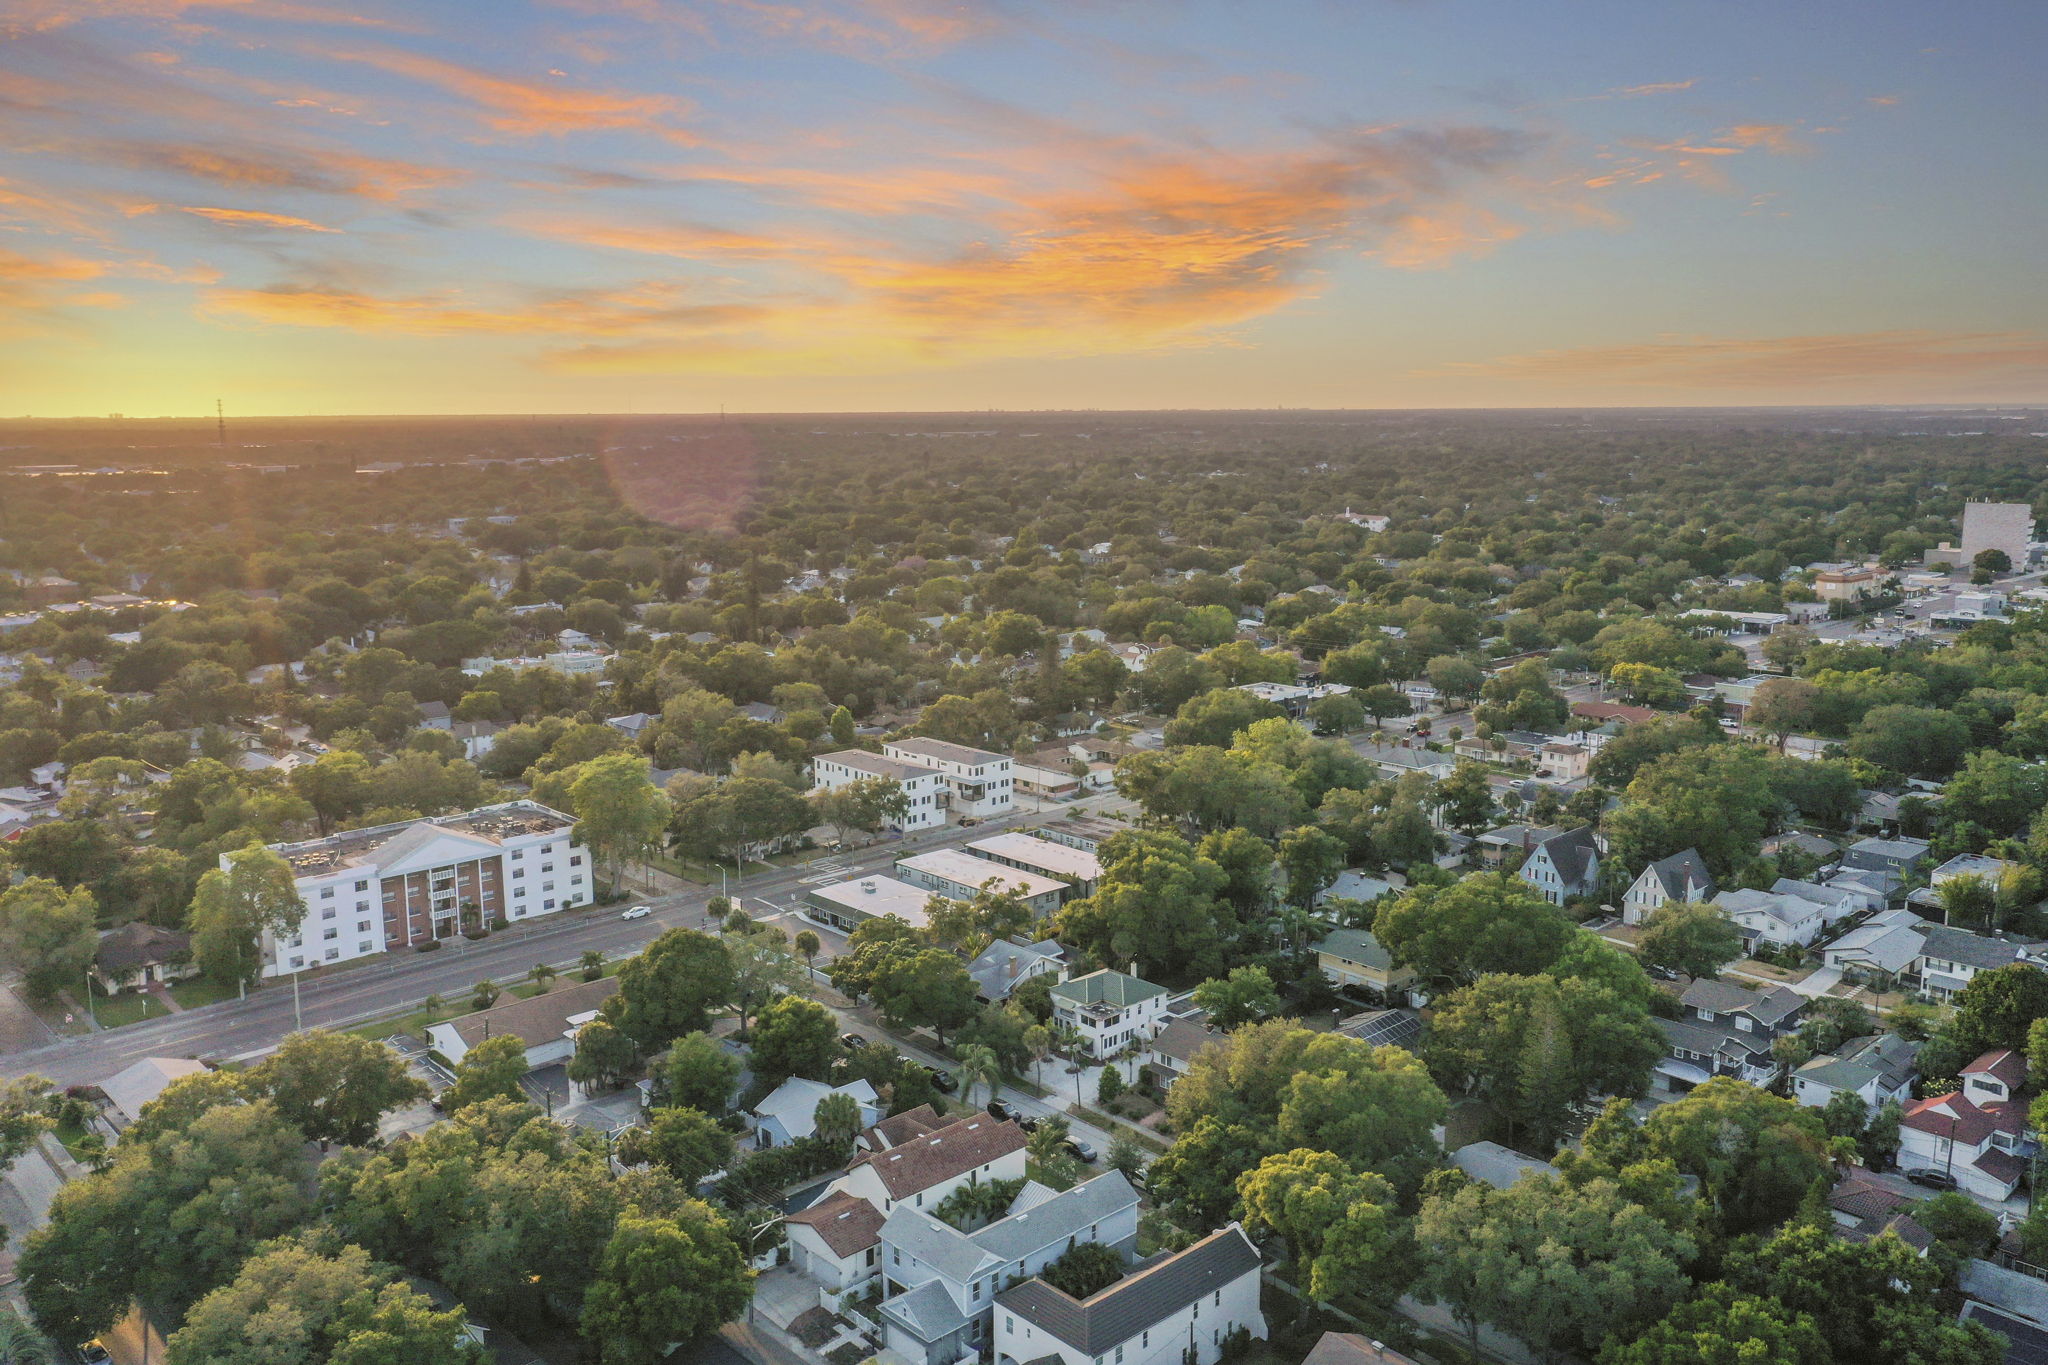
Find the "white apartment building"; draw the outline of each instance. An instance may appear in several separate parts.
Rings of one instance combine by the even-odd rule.
[[[457,814],[344,832],[319,839],[271,846],[292,868],[305,915],[296,933],[263,943],[263,975],[274,976],[447,938],[497,919],[512,921],[540,916],[589,902],[594,884],[588,851],[570,841],[574,818],[531,801],[519,801]]]
[[[861,750],[845,750],[819,756],[813,761],[814,790],[832,790],[862,779],[883,778],[896,783],[904,792],[907,808],[901,819],[891,823],[889,829],[906,833],[944,825],[947,805],[946,780],[937,769]]]
[[[883,755],[916,766],[935,770],[942,775],[947,789],[947,807],[955,817],[985,818],[1010,813],[1014,808],[1014,763],[1008,756],[933,739],[915,737],[884,743]]]

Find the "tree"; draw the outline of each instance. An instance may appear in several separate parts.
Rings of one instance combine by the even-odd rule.
[[[651,1218],[630,1213],[619,1217],[582,1304],[581,1331],[596,1347],[604,1365],[638,1365],[663,1355],[673,1343],[691,1341],[739,1315],[749,1301],[753,1275],[728,1223],[705,1204],[690,1200],[671,1217]]]
[[[145,1142],[123,1141],[107,1171],[68,1183],[52,1200],[48,1224],[27,1238],[18,1264],[29,1306],[42,1328],[66,1340],[81,1340],[102,1333],[125,1315],[130,1300],[139,1300],[157,1321],[177,1323],[202,1296],[230,1279],[256,1245],[300,1225],[312,1210],[304,1192],[304,1138],[266,1102],[208,1108],[183,1129],[161,1132]]]
[[[528,977],[539,989],[539,993],[545,994],[560,973],[548,963],[539,963],[529,970]]]
[[[836,1035],[837,1021],[824,1006],[799,996],[787,995],[779,997],[761,1011],[752,1032],[752,1068],[759,1074],[769,1076],[797,1076],[815,1080],[823,1079],[839,1051]]]
[[[324,835],[338,823],[360,812],[369,804],[372,794],[372,764],[361,754],[347,749],[336,749],[322,755],[312,763],[295,768],[289,775],[290,786],[311,806],[319,822],[320,831]]]
[[[588,1022],[577,1031],[575,1052],[567,1067],[568,1079],[582,1086],[598,1089],[614,1089],[639,1066],[640,1054],[630,1038],[601,1017]]]
[[[1410,967],[1432,983],[1454,987],[1487,973],[1532,974],[1547,966],[1572,939],[1573,925],[1523,882],[1506,874],[1474,875],[1447,886],[1415,886],[1379,911],[1372,930],[1397,964]]]
[[[1809,732],[1814,726],[1819,689],[1813,682],[1802,678],[1772,678],[1758,685],[1742,719],[1749,729],[1771,736],[1778,749],[1783,751],[1791,734]]]
[[[703,1031],[709,1026],[712,1009],[734,999],[733,965],[725,943],[698,931],[678,928],[665,931],[640,954],[622,964],[618,973],[619,989],[604,1005],[604,1015],[644,1052],[657,1051],[684,1034]]]
[[[772,926],[758,926],[749,918],[736,930],[729,927],[724,940],[732,976],[731,1003],[737,1005],[742,1032],[747,1029],[749,1004],[758,1003],[764,1007],[779,994],[800,990],[807,981],[807,976],[788,951],[788,941],[783,931]]]
[[[1277,848],[1278,861],[1286,876],[1288,900],[1303,909],[1311,909],[1322,892],[1335,882],[1345,868],[1347,850],[1341,841],[1313,825],[1302,825],[1282,836]]]
[[[644,858],[657,846],[673,812],[667,797],[649,780],[649,762],[645,757],[626,753],[603,754],[582,764],[570,790],[570,802],[577,821],[572,838],[591,850],[599,868],[609,868],[611,889],[616,895],[626,862]]]
[[[0,1365],[58,1365],[57,1348],[25,1319],[10,1310],[0,1310]]]
[[[740,1061],[704,1032],[698,1031],[679,1037],[658,1064],[659,1092],[671,1105],[698,1109],[714,1116],[725,1115],[742,1067]]]
[[[1696,1296],[1676,1306],[1663,1320],[1628,1335],[1610,1334],[1597,1357],[1598,1365],[1762,1365],[1766,1362],[1810,1362],[1814,1364],[1834,1358],[1811,1317],[1788,1309],[1774,1299],[1742,1294],[1723,1283],[1705,1285]]]
[[[1104,1067],[1099,1078],[1096,1100],[1099,1105],[1108,1106],[1123,1093],[1125,1086],[1122,1074],[1114,1062]]]
[[[1468,834],[1483,830],[1493,817],[1495,806],[1491,787],[1485,768],[1470,759],[1459,759],[1450,775],[1437,784],[1433,796],[1445,822],[1455,829]]]
[[[1907,775],[1944,776],[1953,771],[1971,746],[1972,738],[1968,720],[1952,712],[1922,706],[1886,705],[1868,711],[1850,735],[1847,747],[1851,757]]]
[[[603,951],[596,949],[587,949],[579,957],[579,967],[586,982],[595,981],[603,978],[606,961]]]
[[[473,1104],[495,1098],[521,1100],[525,1097],[521,1084],[529,1069],[525,1042],[515,1035],[501,1034],[486,1038],[470,1049],[455,1069],[455,1082],[439,1096],[444,1109],[451,1114]]]
[[[1642,1129],[1650,1155],[1671,1160],[1680,1171],[1697,1177],[1722,1229],[1732,1234],[1768,1227],[1790,1214],[1812,1182],[1829,1171],[1827,1134],[1819,1112],[1729,1077],[1716,1077],[1652,1113]]]
[[[698,1109],[683,1107],[663,1107],[652,1110],[646,1127],[632,1129],[622,1139],[619,1158],[628,1164],[654,1164],[670,1172],[685,1190],[694,1190],[705,1178],[728,1167],[736,1153],[734,1139],[717,1121]]]
[[[428,1097],[428,1086],[409,1074],[404,1059],[383,1043],[354,1035],[317,1029],[289,1035],[272,1055],[248,1073],[245,1094],[270,1097],[280,1116],[315,1142],[363,1145],[375,1138],[382,1115]]]
[[[1976,973],[1953,1001],[1955,1012],[1945,1032],[1964,1063],[1986,1051],[2006,1048],[2024,1050],[2034,1021],[2048,1016],[2048,973],[2030,964],[2016,963]]]
[[[1422,1269],[1415,1293],[1426,1302],[1443,1301],[1469,1326],[1476,1349],[1478,1323],[1491,1323],[1520,1337],[1548,1361],[1568,1352],[1585,1354],[1610,1333],[1627,1340],[1662,1318],[1688,1287],[1683,1265],[1695,1253],[1695,1243],[1624,1198],[1616,1183],[1598,1179],[1579,1187],[1539,1174],[1500,1191],[1477,1182],[1424,1201],[1415,1225]]]
[[[1227,1032],[1245,1024],[1269,1017],[1278,1012],[1280,1005],[1279,995],[1267,970],[1263,966],[1251,965],[1232,969],[1226,978],[1208,980],[1196,988],[1193,997],[1196,1005],[1210,1014],[1214,1026]]]
[[[1121,1173],[1128,1179],[1135,1181],[1144,1169],[1145,1152],[1132,1137],[1120,1127],[1111,1134],[1110,1144],[1104,1159],[1107,1168]]]
[[[1238,1200],[1236,1180],[1278,1147],[1269,1127],[1248,1122],[1226,1122],[1211,1114],[1203,1114],[1182,1131],[1170,1148],[1154,1160],[1147,1172],[1147,1192],[1158,1205],[1167,1210],[1178,1225],[1188,1228],[1214,1228],[1230,1218]]]
[[[1431,686],[1444,695],[1464,699],[1469,699],[1479,696],[1486,677],[1477,664],[1454,655],[1443,655],[1429,660],[1425,668],[1425,674]]]
[[[1637,945],[1641,960],[1647,964],[1682,972],[1690,977],[1716,978],[1722,966],[1743,956],[1744,944],[1740,932],[1720,910],[1708,904],[1672,901],[1653,909],[1645,920]]]
[[[862,1117],[859,1103],[849,1094],[836,1091],[821,1096],[813,1112],[813,1122],[816,1135],[834,1144],[851,1144],[860,1131]]]
[[[805,959],[807,973],[815,980],[815,957],[823,946],[818,933],[808,929],[799,931],[795,936],[792,945],[795,951]]]
[[[1413,703],[1407,696],[1390,685],[1381,684],[1362,689],[1352,694],[1362,709],[1372,720],[1376,729],[1384,719],[1410,715],[1413,711]]]
[[[1283,715],[1282,709],[1273,702],[1233,686],[1204,692],[1185,701],[1164,729],[1166,743],[1175,746],[1205,745],[1228,748],[1237,733],[1259,720]]]
[[[1122,1279],[1126,1271],[1122,1259],[1114,1248],[1102,1242],[1082,1241],[1073,1246],[1039,1272],[1039,1278],[1077,1300],[1084,1300]]]
[[[189,912],[194,956],[203,971],[217,983],[245,989],[259,979],[264,965],[264,938],[280,938],[299,927],[308,912],[299,896],[290,864],[260,843],[253,843],[226,856],[227,867],[209,870],[199,881]]]
[[[1396,1209],[1399,1197],[1386,1179],[1370,1172],[1357,1173],[1332,1153],[1297,1148],[1267,1157],[1236,1181],[1247,1228],[1255,1234],[1268,1231],[1285,1239],[1297,1279],[1314,1299],[1326,1299],[1342,1288],[1360,1287],[1372,1281],[1338,1273],[1337,1263],[1324,1263],[1326,1251],[1347,1240],[1342,1230],[1346,1223],[1372,1223],[1382,1231]],[[1357,1263],[1366,1250],[1360,1228],[1353,1227],[1347,1242],[1344,1271],[1353,1272],[1366,1268]],[[1373,1287],[1388,1299],[1399,1296],[1402,1284],[1378,1284]]]
[[[987,1085],[986,1103],[995,1101],[1002,1076],[1002,1068],[995,1050],[986,1044],[973,1043],[960,1045],[956,1050],[956,1072],[962,1095],[970,1104],[976,1086]]]
[[[1986,575],[1985,582],[1992,576],[2009,573],[2013,570],[2012,560],[2005,550],[1994,547],[1988,547],[1977,552],[1972,561],[1972,571]]]
[[[460,1305],[445,1311],[372,1260],[363,1248],[346,1245],[327,1250],[317,1235],[300,1235],[267,1243],[239,1269],[233,1280],[203,1297],[167,1343],[170,1365],[278,1365],[282,1362],[346,1362],[352,1365],[407,1359],[446,1361],[459,1365],[482,1365],[489,1353],[464,1335],[465,1315]]]
[[[1068,902],[1055,918],[1060,941],[1085,950],[1110,963],[1133,964],[1142,961],[1154,979],[1177,981],[1213,974],[1222,967],[1224,933],[1229,913],[1219,898],[1227,880],[1222,868],[1200,855],[1184,838],[1166,831],[1138,830],[1114,835],[1101,846],[1102,874],[1093,895]]]
[[[98,944],[95,903],[92,894],[82,886],[68,892],[56,882],[42,877],[31,877],[0,893],[0,944],[9,960],[21,971],[24,988],[36,1000],[50,1000],[61,988],[76,987],[84,991],[86,973],[95,960]]]
[[[874,835],[889,823],[902,820],[908,813],[908,798],[900,783],[891,778],[877,776],[857,779],[832,788],[819,788],[808,795],[816,823],[831,827],[840,839],[850,831]]]
[[[975,1014],[978,986],[957,958],[936,948],[900,952],[883,977],[875,983],[874,1000],[888,1018],[900,1024],[931,1027],[943,1048],[947,1031],[965,1024]]]
[[[32,1075],[0,1081],[0,1176],[53,1124],[46,1112],[49,1083],[41,1077]]]
[[[1685,686],[1680,676],[1671,670],[1644,663],[1625,663],[1616,664],[1609,672],[1608,680],[1625,703],[1667,709],[1683,706],[1686,698]]]

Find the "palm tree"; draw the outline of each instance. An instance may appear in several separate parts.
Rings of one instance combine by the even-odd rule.
[[[55,1365],[57,1358],[54,1346],[25,1319],[10,1311],[0,1310],[0,1365]]]
[[[1086,1039],[1079,1029],[1063,1023],[1055,1026],[1057,1043],[1067,1060],[1074,1068],[1077,1104],[1083,1103],[1081,1082],[1086,1056]]]
[[[829,1141],[850,1143],[860,1130],[860,1112],[858,1104],[851,1095],[839,1092],[823,1095],[815,1107],[813,1116],[816,1135]]]
[[[476,1011],[490,1009],[502,993],[502,989],[489,979],[479,980],[473,989],[472,1006]]]
[[[542,963],[534,966],[529,973],[529,978],[539,986],[541,993],[546,993],[551,987],[552,982],[558,975],[557,970],[548,964]]]
[[[822,945],[819,936],[808,928],[799,932],[795,937],[793,944],[794,949],[806,959],[807,973],[815,980],[814,958],[821,949]]]
[[[1000,1063],[993,1049],[985,1044],[969,1044],[960,1048],[957,1054],[956,1070],[960,1079],[963,1097],[971,1103],[976,1085],[985,1083],[988,1089],[987,1102],[993,1102],[997,1094],[1001,1073]]]
[[[596,981],[602,976],[607,962],[602,951],[594,949],[583,951],[578,961],[586,981]]]
[[[1025,1029],[1022,1036],[1023,1046],[1032,1058],[1035,1068],[1040,1067],[1053,1050],[1055,1042],[1052,1030],[1044,1024],[1034,1024]],[[1033,1076],[1035,1081],[1043,1082],[1041,1077],[1034,1068]]]

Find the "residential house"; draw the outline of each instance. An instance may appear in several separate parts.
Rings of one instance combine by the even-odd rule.
[[[144,1106],[158,1098],[172,1083],[185,1077],[205,1073],[210,1069],[196,1060],[182,1058],[152,1057],[139,1060],[100,1083],[99,1089],[107,1096],[109,1104],[102,1114],[117,1132],[123,1131],[139,1117]]]
[[[1418,1365],[1413,1358],[1357,1333],[1326,1331],[1304,1358],[1300,1365]]]
[[[2024,1060],[2006,1050],[1983,1055],[1961,1070],[1962,1090],[1909,1102],[1901,1122],[1899,1164],[1904,1169],[1930,1169],[1954,1176],[1964,1191],[1977,1197],[2001,1202],[2013,1196],[2037,1147],[2029,1135],[2026,1107],[2014,1098],[2025,1077]]]
[[[1924,993],[1944,1002],[1960,992],[1979,971],[1990,970],[2020,961],[2034,961],[2038,966],[2048,951],[2048,945],[1982,936],[1949,926],[1929,925],[1924,931],[1921,952],[1905,973],[1908,982]]]
[[[860,1111],[859,1127],[864,1130],[875,1124],[885,1112],[871,1083],[863,1078],[838,1087],[800,1077],[790,1077],[754,1106],[756,1145],[762,1148],[782,1146],[816,1134],[815,1109],[827,1095],[842,1094],[854,1099]]]
[[[1841,862],[1844,869],[1883,872],[1902,877],[1930,853],[1932,843],[1923,839],[1900,836],[1893,838],[1870,837],[1855,842],[1842,852]]]
[[[636,712],[604,719],[604,725],[619,732],[637,744],[662,719],[659,715],[643,712]]]
[[[940,773],[946,790],[946,808],[957,818],[985,818],[1009,813],[1014,807],[1014,760],[1004,755],[920,736],[884,743],[884,756]]]
[[[524,1042],[529,1072],[566,1061],[574,1054],[576,1031],[596,1017],[601,1007],[619,988],[615,976],[588,982],[580,982],[526,998],[506,999],[488,1009],[476,1011],[428,1027],[428,1043],[452,1066],[458,1066],[473,1048],[489,1037],[516,1036]]]
[[[1342,1019],[1334,1031],[1375,1046],[1393,1046],[1414,1052],[1422,1035],[1422,1019],[1414,1009],[1390,1008],[1363,1012]]]
[[[1081,1242],[1098,1242],[1127,1260],[1136,1248],[1139,1197],[1126,1176],[1113,1171],[1059,1193],[1039,1184],[1026,1184],[1003,1217],[968,1234],[923,1211],[900,1205],[885,1218],[880,1235],[886,1296],[877,1307],[891,1353],[914,1365],[947,1365],[978,1352],[990,1339],[991,1311],[1005,1283],[1036,1274]]]
[[[192,958],[189,934],[184,931],[132,920],[129,924],[99,934],[93,970],[95,981],[109,995],[126,990],[140,990],[155,984],[186,980],[200,970]]]
[[[1563,740],[1551,740],[1542,745],[1536,756],[1537,767],[1559,781],[1572,781],[1587,777],[1592,753],[1584,744]]]
[[[1863,1243],[1890,1232],[1923,1257],[1935,1239],[1912,1218],[1909,1211],[1917,1201],[1873,1179],[1867,1172],[1853,1170],[1832,1187],[1827,1200],[1836,1235],[1846,1242]]]
[[[931,1132],[887,1148],[857,1155],[845,1174],[834,1181],[827,1192],[845,1193],[867,1200],[886,1216],[900,1203],[917,1208],[932,1208],[959,1185],[989,1180],[1021,1178],[1025,1172],[1025,1134],[1014,1121],[999,1122],[984,1112],[974,1112]]]
[[[1594,895],[1598,887],[1599,850],[1593,827],[1588,825],[1552,836],[1537,844],[1523,863],[1517,875],[1553,904],[1561,906],[1569,899]]]
[[[1795,897],[1818,907],[1824,929],[1869,908],[1867,901],[1852,888],[1829,886],[1808,881],[1779,877],[1770,889],[1773,894]]]
[[[1529,1174],[1557,1175],[1557,1168],[1549,1162],[1490,1141],[1470,1142],[1449,1155],[1450,1164],[1471,1179],[1487,1184],[1495,1189],[1507,1189]]]
[[[1509,824],[1488,830],[1474,837],[1471,847],[1472,856],[1483,870],[1499,870],[1515,858],[1524,858],[1542,841],[1561,832],[1554,827]]]
[[[1188,1071],[1196,1054],[1204,1048],[1222,1041],[1224,1036],[1212,1024],[1206,1012],[1197,1011],[1189,1014],[1173,1016],[1147,1043],[1140,1075],[1155,1089],[1163,1093]]]
[[[843,750],[817,756],[812,763],[814,790],[832,790],[859,780],[877,778],[895,782],[905,796],[905,811],[890,821],[887,827],[905,833],[945,825],[946,780],[936,768],[861,750]]]
[[[836,1294],[860,1287],[879,1270],[882,1215],[868,1200],[841,1193],[829,1195],[807,1208],[789,1214],[785,1219],[791,1262],[798,1272]]]
[[[1410,744],[1360,741],[1354,747],[1359,756],[1377,767],[1384,778],[1396,779],[1410,772],[1420,772],[1436,780],[1448,777],[1455,771],[1455,761],[1451,756],[1426,748]]]
[[[1655,1021],[1666,1035],[1669,1055],[1654,1068],[1669,1089],[1684,1091],[1715,1076],[1731,1076],[1759,1086],[1769,1085],[1781,1070],[1771,1051],[1776,1038],[1797,1031],[1805,1004],[1804,998],[1782,985],[1755,992],[1702,977],[1693,981],[1681,998],[1682,1018]]]
[[[448,731],[462,746],[464,758],[473,762],[480,759],[494,747],[498,737],[507,729],[505,725],[491,721],[453,721]]]
[[[420,728],[446,732],[451,729],[452,721],[450,710],[446,702],[431,700],[417,704],[420,717]]]
[[[1623,895],[1622,918],[1625,924],[1641,924],[1650,912],[1670,902],[1707,902],[1715,895],[1716,886],[1698,850],[1690,848],[1647,865]]]
[[[834,929],[849,933],[869,920],[892,914],[921,929],[928,923],[927,907],[933,893],[924,887],[877,874],[808,889],[804,894],[803,914]]]
[[[1746,947],[1752,950],[1761,942],[1779,946],[1809,944],[1824,925],[1821,907],[1801,897],[1749,888],[1720,892],[1712,903],[1741,931]]]
[[[865,1129],[855,1140],[859,1150],[874,1152],[900,1146],[917,1138],[926,1136],[946,1126],[946,1121],[939,1116],[929,1102],[898,1114],[888,1116]]]
[[[1952,857],[1929,872],[1927,886],[1909,892],[1906,898],[1908,904],[1917,907],[1931,919],[1946,920],[1940,888],[1953,881],[1968,878],[1977,880],[1986,891],[1995,891],[2006,869],[2013,865],[2004,860],[1981,853],[1966,853]]]
[[[1057,983],[1050,992],[1054,1019],[1079,1031],[1086,1044],[1087,1054],[1098,1061],[1113,1057],[1127,1046],[1150,1039],[1166,1022],[1167,990],[1134,975],[1103,969]]]
[[[1093,895],[1101,875],[1100,859],[1095,852],[1055,842],[1023,832],[1012,831],[969,842],[964,850],[973,856],[1065,883],[1067,888],[1062,899]]]
[[[1864,979],[1879,976],[1900,977],[1907,973],[1925,949],[1925,931],[1933,926],[1909,909],[1882,910],[1822,948],[1823,965],[1841,968],[1845,974]]]
[[[1356,867],[1341,872],[1334,882],[1316,895],[1315,908],[1324,909],[1330,901],[1338,900],[1370,904],[1386,896],[1398,894],[1405,883],[1395,881],[1402,874],[1391,874],[1387,877],[1376,876]]]
[[[1056,980],[1067,970],[1066,949],[1054,939],[1047,939],[1027,944],[1001,940],[994,941],[968,965],[967,971],[977,984],[977,998],[991,1004],[1005,1001],[1018,985],[1037,976],[1052,976]]]
[[[1632,724],[1656,719],[1660,713],[1651,708],[1611,702],[1576,702],[1570,707],[1571,714],[1579,723],[1572,727],[1578,730],[1592,730],[1609,723]]]
[[[1394,966],[1389,953],[1369,930],[1357,928],[1339,928],[1331,931],[1315,944],[1318,965],[1327,979],[1339,990],[1366,991],[1379,1001],[1389,1004],[1409,1003],[1416,977],[1412,968]]]
[[[1907,1102],[1916,1072],[1918,1045],[1890,1033],[1860,1037],[1846,1042],[1831,1053],[1817,1056],[1800,1066],[1794,1074],[1792,1096],[1801,1106],[1824,1107],[1839,1093],[1855,1093],[1872,1113],[1889,1101]]]
[[[950,899],[969,901],[985,888],[1000,893],[1016,893],[1035,916],[1044,917],[1055,913],[1070,889],[1066,881],[1009,867],[958,849],[940,848],[898,859],[895,866],[904,881]]]
[[[1473,735],[1462,738],[1453,745],[1453,752],[1458,756],[1482,762],[1535,761],[1546,745],[1553,741],[1554,736],[1534,731],[1509,730],[1497,732],[1488,739]]]
[[[1812,859],[1819,865],[1825,865],[1839,856],[1840,846],[1829,840],[1803,830],[1790,830],[1768,836],[1763,840],[1760,851],[1765,856],[1773,856],[1781,853],[1792,852]]]
[[[1268,1332],[1259,1305],[1262,1264],[1257,1250],[1237,1224],[1233,1223],[1178,1253],[1162,1256],[1085,1300],[1076,1300],[1038,1278],[1001,1293],[994,1316],[993,1357],[997,1365],[1217,1365],[1225,1340],[1242,1330],[1261,1340]]]

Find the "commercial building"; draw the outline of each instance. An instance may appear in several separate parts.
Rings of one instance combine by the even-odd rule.
[[[911,765],[938,771],[946,785],[948,810],[957,818],[985,818],[1009,813],[1014,807],[1014,761],[1008,756],[933,739],[913,737],[883,744],[883,755]]]
[[[2034,536],[2034,522],[2031,504],[2021,503],[1966,502],[1962,516],[1958,567],[1972,567],[1977,554],[1988,549],[2004,550],[2014,568],[2024,567],[2028,561],[2030,546]]]
[[[889,915],[897,916],[919,929],[928,923],[927,905],[933,893],[929,889],[883,875],[871,875],[809,889],[805,894],[805,914],[833,928],[849,933],[867,921]]]
[[[1097,853],[1021,832],[1007,832],[966,844],[966,851],[976,857],[1066,883],[1069,889],[1065,894],[1067,898],[1092,895],[1101,876],[1101,865]]]
[[[549,914],[590,901],[593,887],[589,854],[570,839],[574,818],[534,802],[518,801],[457,814],[344,832],[319,839],[271,846],[291,867],[305,914],[296,932],[262,944],[264,975],[277,975],[445,939],[497,920],[515,921]]]
[[[1067,891],[1067,882],[1010,867],[954,849],[938,849],[900,859],[895,866],[903,880],[954,900],[970,900],[987,885],[999,893],[1017,893],[1036,916],[1054,913]]]

